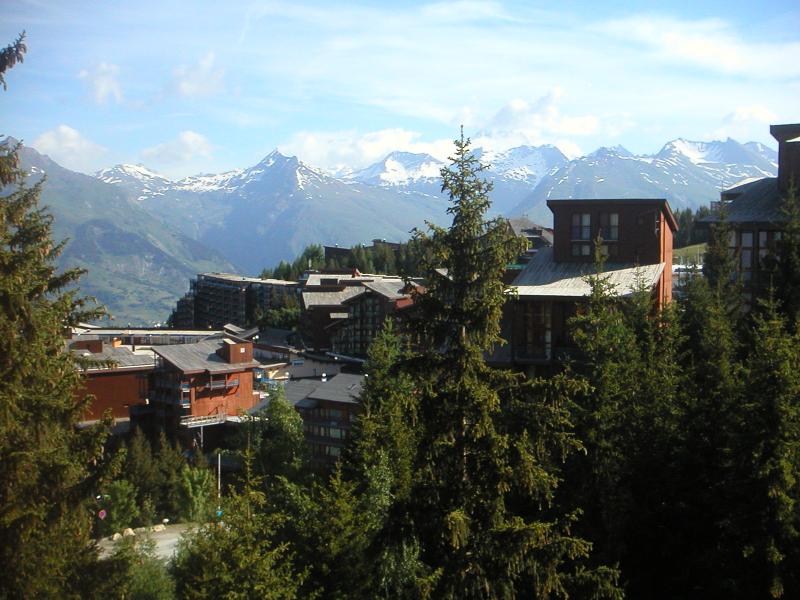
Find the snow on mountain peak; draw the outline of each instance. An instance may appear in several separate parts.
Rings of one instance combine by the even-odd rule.
[[[145,183],[149,183],[155,180],[160,181],[165,183],[169,181],[166,177],[151,170],[140,164],[136,165],[132,164],[119,164],[112,167],[98,171],[95,176],[103,181],[107,183],[123,183],[127,179],[133,179]]]

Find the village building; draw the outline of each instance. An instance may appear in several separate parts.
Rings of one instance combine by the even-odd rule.
[[[86,335],[73,339],[67,340],[67,347],[73,356],[80,361],[77,365],[82,377],[82,384],[76,391],[76,400],[82,400],[86,395],[91,395],[91,401],[83,418],[85,422],[97,421],[109,413],[120,431],[125,430],[125,425],[129,420],[129,409],[135,406],[146,405],[150,392],[150,377],[156,364],[151,353],[135,353],[116,340],[109,343],[95,336]]]
[[[299,289],[298,282],[273,279],[264,279],[225,273],[201,273],[190,281],[190,291],[179,301],[171,318],[172,327],[221,329],[225,324],[231,323],[243,327],[256,321],[260,313],[270,309],[279,308],[297,300]]]
[[[569,336],[569,320],[591,291],[585,277],[596,272],[596,250],[605,257],[602,274],[607,277],[616,295],[624,297],[641,288],[651,290],[656,306],[662,306],[672,299],[672,240],[677,224],[667,201],[662,199],[566,199],[548,201],[554,220],[552,247],[545,245],[539,248],[513,282],[502,325],[502,334],[508,343],[495,349],[488,359],[492,364],[519,368],[532,374],[558,361],[570,352],[573,345]]]
[[[243,413],[254,407],[261,399],[259,391],[254,388],[254,382],[260,375],[259,364],[253,357],[253,342],[222,337],[189,344],[153,347],[157,360],[150,399],[156,421],[171,431],[222,424],[228,421],[237,421]]]
[[[319,352],[363,359],[369,345],[380,330],[386,317],[411,303],[412,291],[402,278],[395,276],[364,274],[354,269],[347,272],[325,273],[309,273],[301,292],[302,308],[300,331],[305,346]]]
[[[302,417],[305,437],[311,453],[312,464],[319,468],[327,468],[339,459],[350,436],[352,426],[360,409],[360,396],[365,376],[346,373],[341,373],[329,378],[297,380],[288,382],[285,387],[286,398],[298,411]]]
[[[731,251],[735,253],[746,300],[750,297],[753,289],[758,283],[760,274],[766,265],[765,259],[776,250],[787,218],[782,209],[784,200],[791,189],[797,194],[800,183],[800,124],[771,125],[770,133],[778,142],[778,175],[745,182],[723,191],[717,208],[721,209],[725,220],[734,227],[729,244]],[[720,220],[720,210],[716,214],[704,219],[704,223],[714,223]]]

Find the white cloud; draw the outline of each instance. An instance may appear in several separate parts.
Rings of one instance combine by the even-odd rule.
[[[474,139],[475,144],[494,150],[501,150],[520,145],[537,145],[551,143],[557,138],[567,148],[576,149],[577,145],[562,136],[585,136],[597,133],[600,123],[599,118],[593,115],[572,116],[563,114],[558,105],[564,94],[561,88],[556,87],[545,95],[532,102],[521,99],[513,99],[500,109],[494,116],[489,119]]]
[[[778,122],[778,116],[768,108],[762,105],[749,105],[737,107],[722,119],[722,125],[710,135],[715,139],[723,139],[729,137],[736,139],[741,142],[762,139],[768,129],[767,125]]]
[[[195,97],[212,95],[222,90],[225,71],[224,68],[216,66],[216,58],[214,52],[210,52],[192,66],[180,66],[174,70],[174,86],[179,94],[186,97]]]
[[[213,146],[206,137],[196,132],[188,130],[182,132],[174,139],[143,150],[141,154],[143,158],[157,165],[188,163],[198,158],[207,158],[211,156]]]
[[[420,141],[421,133],[397,128],[364,133],[360,133],[354,130],[327,132],[300,132],[292,136],[288,142],[279,146],[280,151],[286,154],[296,155],[305,162],[314,166],[336,171],[345,168],[359,169],[377,162],[393,151],[403,151],[419,153],[427,153],[444,161],[452,151],[452,140],[438,140],[431,142]]]
[[[123,101],[123,96],[121,84],[118,80],[119,70],[119,66],[109,63],[103,62],[90,70],[85,69],[80,71],[79,77],[88,82],[92,89],[92,93],[95,100],[98,104],[104,104],[110,99],[119,104]]]
[[[596,29],[621,39],[634,42],[651,49],[658,58],[694,64],[713,71],[748,75],[755,77],[776,77],[785,78],[800,75],[800,62],[785,60],[791,56],[800,56],[800,42],[747,42],[734,33],[728,23],[719,19],[709,19],[693,21],[681,20],[668,17],[633,16],[599,24]]]
[[[106,148],[85,138],[75,129],[63,124],[54,129],[44,132],[33,141],[32,146],[40,152],[47,155],[65,168],[91,174],[103,166],[103,161],[108,152]]]

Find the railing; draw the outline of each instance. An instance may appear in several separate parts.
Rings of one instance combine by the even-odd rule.
[[[219,389],[223,389],[231,387],[235,387],[239,385],[239,379],[235,379],[227,381],[211,381],[206,384],[206,389],[213,389],[211,390]]]
[[[226,413],[218,413],[218,414],[198,416],[188,416],[180,418],[180,425],[183,427],[192,428],[220,424],[226,422]]]

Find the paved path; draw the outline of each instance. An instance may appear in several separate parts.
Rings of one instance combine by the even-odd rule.
[[[183,533],[197,525],[193,523],[185,524],[179,524],[167,525],[164,531],[158,532],[149,531],[137,534],[137,538],[147,537],[156,543],[155,551],[158,557],[167,560],[172,558]],[[114,551],[115,542],[110,538],[102,538],[98,543],[100,550],[100,557],[104,558],[110,555]]]

